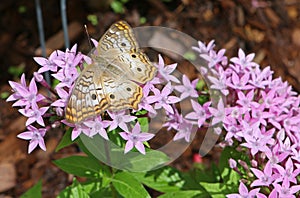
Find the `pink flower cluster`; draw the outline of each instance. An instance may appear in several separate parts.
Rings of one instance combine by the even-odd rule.
[[[225,51],[224,49],[217,52],[213,50],[214,45],[212,40],[206,47],[203,43],[199,42],[199,47],[194,48],[199,54],[204,59],[208,62],[208,68],[201,69],[212,84],[210,88],[218,90],[226,97],[226,105],[220,98],[218,109],[224,113],[219,116],[222,120],[226,135],[224,140],[227,145],[231,145],[238,140],[240,147],[246,148],[252,161],[252,168],[248,172],[252,172],[253,177],[249,177],[248,182],[252,183],[247,187],[241,182],[239,190],[239,194],[231,194],[226,197],[268,197],[264,194],[268,194],[270,198],[281,197],[296,197],[295,193],[300,191],[299,179],[300,173],[300,107],[299,109],[300,98],[292,89],[287,82],[283,82],[281,78],[273,79],[270,67],[260,69],[258,64],[253,62],[254,54],[247,55],[240,49],[238,53],[238,57],[231,58],[229,63],[224,55]],[[233,168],[237,168],[235,160],[231,159],[230,163]],[[239,164],[244,164],[240,160]]]
[[[234,142],[238,142],[240,147],[246,149],[252,163],[250,170],[243,161],[237,161],[248,173],[242,177],[248,179],[247,185],[241,182],[238,194],[232,194],[227,197],[249,197],[253,196],[262,197],[295,197],[300,188],[299,182],[300,168],[300,98],[292,89],[287,82],[283,82],[280,78],[273,79],[270,67],[260,69],[258,64],[253,62],[254,54],[247,55],[240,49],[237,57],[231,58],[229,64],[224,49],[216,52],[213,41],[206,45],[199,41],[199,46],[192,48],[198,52],[200,57],[207,61],[207,66],[201,68],[201,73],[208,81],[211,89],[219,91],[223,97],[219,100],[216,108],[211,107],[210,100],[202,105],[197,101],[201,92],[195,88],[199,79],[191,81],[186,75],[182,75],[179,80],[174,74],[177,64],[166,65],[160,55],[156,66],[158,71],[154,79],[142,85],[144,97],[138,107],[138,111],[147,110],[147,116],[152,117],[156,116],[159,110],[164,110],[167,118],[163,126],[169,130],[173,129],[177,132],[173,140],[185,139],[187,142],[191,141],[191,131],[194,126],[200,127],[222,123],[226,134],[223,145],[233,145]],[[79,75],[77,71],[78,66],[82,71],[84,62],[92,62],[89,58],[76,52],[76,45],[70,50],[53,52],[48,59],[44,58],[35,58],[35,61],[42,66],[27,85],[23,74],[20,83],[9,81],[14,92],[6,101],[17,101],[12,105],[20,108],[19,112],[28,118],[26,124],[28,131],[18,135],[19,138],[30,140],[28,152],[32,152],[38,145],[45,151],[44,137],[47,130],[54,124],[49,121],[45,122],[45,118],[56,117],[55,123],[62,122],[74,128],[72,132],[72,140],[76,139],[82,133],[90,137],[98,134],[108,140],[108,132],[117,128],[121,129],[120,135],[126,142],[124,153],[128,152],[135,147],[140,153],[146,154],[143,142],[152,139],[155,135],[141,131],[141,126],[134,111],[107,112],[109,117],[104,119],[101,115],[77,124],[70,124],[63,120],[64,110],[75,81]],[[41,74],[47,71],[51,72],[53,77],[59,81],[53,90],[46,82]],[[190,102],[192,110],[185,114],[177,109],[175,105],[184,101]],[[41,84],[50,91],[46,97],[38,92],[36,81]],[[233,169],[240,173],[245,171],[238,171],[237,162],[231,159],[229,163]]]
[[[145,154],[145,150],[143,142],[149,140],[154,137],[154,134],[142,132],[136,116],[135,111],[124,111],[112,112],[108,111],[109,118],[104,118],[99,115],[93,118],[80,123],[72,124],[63,120],[64,110],[73,87],[76,80],[79,75],[77,70],[78,66],[82,71],[84,62],[91,63],[90,58],[81,54],[76,52],[78,46],[74,45],[71,49],[64,52],[56,50],[47,58],[37,57],[33,59],[42,67],[34,75],[28,88],[23,74],[20,83],[9,81],[14,92],[6,101],[17,101],[12,105],[22,108],[18,111],[28,118],[26,124],[28,131],[21,133],[18,137],[23,139],[30,140],[28,152],[32,152],[38,145],[44,150],[46,149],[43,138],[47,130],[51,127],[56,126],[61,122],[73,128],[71,138],[73,141],[82,133],[90,137],[99,134],[105,139],[109,139],[107,133],[119,127],[123,132],[119,133],[122,138],[127,141],[124,152],[128,153],[134,146],[140,153]],[[155,65],[158,71],[156,77],[142,86],[144,96],[138,107],[138,111],[143,110],[147,110],[147,116],[153,117],[157,115],[157,111],[162,109],[166,112],[167,120],[164,125],[170,130],[174,128],[177,132],[173,140],[178,140],[183,138],[188,142],[190,141],[191,129],[193,125],[201,127],[210,116],[208,108],[210,102],[206,103],[203,107],[197,102],[198,93],[196,89],[197,79],[191,82],[186,75],[182,75],[182,82],[172,74],[176,68],[178,64],[165,65],[161,56],[159,56],[159,62]],[[193,98],[192,103],[194,111],[185,116],[179,113],[174,105],[188,98]],[[42,74],[45,72],[51,72],[51,75],[59,82],[53,90],[50,85],[46,83]],[[36,82],[38,82],[50,91],[48,96],[44,96],[38,92]],[[49,117],[56,116],[56,122],[49,121]],[[46,123],[50,126],[45,127],[45,121],[46,117],[48,120]],[[179,92],[180,96],[176,96],[175,92]],[[32,126],[36,122],[39,127]],[[134,125],[132,128],[127,127]],[[95,45],[98,44],[94,41]]]

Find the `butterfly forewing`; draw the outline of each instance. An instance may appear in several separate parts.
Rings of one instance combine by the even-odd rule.
[[[111,26],[102,37],[99,42],[97,49],[97,51],[101,54],[105,54],[105,52],[110,50],[112,49],[116,49],[120,52],[130,51],[131,50],[139,48],[138,44],[133,33],[132,29],[127,22],[123,21],[119,21]]]

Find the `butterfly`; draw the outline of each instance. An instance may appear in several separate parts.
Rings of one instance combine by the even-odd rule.
[[[71,123],[79,123],[102,113],[107,110],[116,111],[126,109],[137,109],[143,95],[142,89],[138,84],[144,84],[149,81],[155,76],[157,69],[150,61],[146,54],[140,50],[139,46],[131,28],[127,22],[123,21],[118,21],[109,28],[101,38],[96,49],[96,53],[91,55],[92,63],[85,67],[77,79],[70,95],[65,112],[66,120]]]

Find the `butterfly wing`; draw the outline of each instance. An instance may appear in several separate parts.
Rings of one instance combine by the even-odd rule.
[[[143,96],[141,87],[135,83],[131,81],[126,77],[122,76],[122,71],[115,67],[109,65],[103,70],[96,64],[104,64],[95,62],[84,69],[81,74],[77,80],[70,96],[66,110],[66,118],[68,122],[73,123],[79,123],[85,120],[95,116],[105,111],[106,110],[110,110],[114,111],[131,108],[136,109],[141,100]]]
[[[142,89],[137,83],[144,83],[152,79],[156,72],[156,68],[152,64],[146,55],[140,50],[131,28],[125,21],[119,21],[111,26],[101,38],[97,47],[98,54],[92,56],[93,63],[85,68],[77,80],[70,96],[66,110],[66,120],[72,123],[79,123],[89,118],[97,115],[106,110],[111,110],[115,111],[130,108],[136,109],[143,96]]]
[[[104,90],[109,99],[109,105],[107,109],[110,110],[114,111],[132,108],[133,109],[137,109],[140,102],[143,96],[142,88],[140,86],[133,82],[125,78],[120,77],[119,79],[112,78],[110,74],[108,72],[107,75],[103,76],[103,86],[105,90]]]
[[[152,79],[156,73],[156,67],[154,67],[145,53],[141,51],[134,35],[131,27],[124,21],[119,21],[111,26],[107,31],[102,37],[99,42],[97,49],[101,56],[108,61],[114,66],[119,67],[126,73],[130,80],[143,84]]]
[[[127,22],[123,21],[119,21],[111,25],[111,26],[105,33],[101,38],[97,47],[97,49],[98,53],[102,55],[106,54],[108,50],[114,49],[118,50],[120,53],[124,52],[129,51],[134,48],[138,48],[138,44],[133,33],[132,29]]]
[[[67,105],[66,112],[65,111],[67,121],[71,123],[79,123],[82,121],[101,113],[106,109],[107,109],[109,105],[109,101],[106,96],[101,82],[101,73],[96,75],[95,74],[95,65],[91,64],[86,67],[81,73],[76,82],[74,86]],[[97,81],[95,81],[95,76],[97,76]]]

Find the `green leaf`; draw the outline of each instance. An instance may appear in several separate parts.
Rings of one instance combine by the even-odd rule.
[[[22,5],[18,7],[18,11],[21,15],[22,14],[26,13],[27,9],[27,7]]]
[[[195,53],[196,52],[191,51],[187,51],[183,56],[185,59],[192,61],[196,60],[196,56],[197,57]]]
[[[5,91],[3,92],[1,92],[0,97],[2,99],[7,99],[9,97],[10,93]]]
[[[42,182],[40,179],[37,184],[36,184],[28,190],[23,195],[22,193],[21,198],[33,198],[31,197],[38,198],[42,198]]]
[[[88,21],[90,21],[92,25],[96,26],[97,24],[98,26],[99,21],[98,23],[98,19],[97,15],[93,14],[89,14],[87,17]]]
[[[138,121],[141,127],[141,131],[144,132],[148,132],[149,130],[149,122],[147,117],[140,117],[142,118],[138,118]]]
[[[131,173],[137,180],[141,182],[145,185],[151,188],[161,192],[169,192],[180,191],[180,189],[184,186],[185,182],[180,172],[177,170],[171,167],[165,166],[165,167],[145,173]]]
[[[139,22],[140,20],[140,24],[145,24],[147,21],[146,17],[140,17],[140,18]]]
[[[70,174],[73,174],[77,176],[91,178],[100,177],[100,172],[102,168],[101,164],[97,161],[96,160],[89,157],[79,156],[70,156],[72,157],[68,157],[57,160],[54,161],[54,164],[58,166],[61,169]]]
[[[110,5],[113,11],[118,14],[121,14],[125,12],[125,10],[123,6],[123,3],[119,1],[115,0],[113,1],[112,1]]]
[[[137,116],[140,115],[146,115],[144,114],[148,113],[148,111],[143,109],[141,110],[136,112],[133,114]]]
[[[204,88],[206,85],[205,81],[203,79],[199,79],[196,85],[196,90],[200,91],[204,90]]]
[[[130,173],[126,172],[118,172],[120,173],[116,173],[112,181],[113,185],[118,192],[119,193],[123,196],[127,198],[131,198],[141,197],[145,198],[149,197],[150,198],[150,196],[146,190],[140,182],[133,177]]]
[[[57,197],[58,198],[88,198],[90,197],[88,193],[86,192],[85,191],[81,184],[74,178],[72,185],[68,187],[62,191],[60,193]]]
[[[234,184],[238,185],[241,178],[239,174],[231,169],[228,162],[230,158],[232,158],[236,160],[242,160],[246,162],[247,162],[248,165],[250,165],[250,161],[248,157],[243,152],[239,152],[233,147],[227,147],[222,151],[220,159],[219,168],[223,182],[229,184]],[[245,169],[241,169],[242,172]]]
[[[106,180],[110,182],[103,182],[96,178],[97,179],[89,180],[81,184],[85,191],[89,193],[90,197],[96,198],[103,197],[112,197],[112,194],[110,186],[108,185],[111,181],[111,179],[110,178]]]
[[[21,64],[17,66],[10,66],[8,69],[8,73],[14,76],[14,77],[18,77],[23,73],[24,73],[25,66],[24,62],[23,64]]]
[[[205,198],[209,197],[207,193],[197,190],[184,190],[186,191],[173,192],[169,192],[165,194],[158,197],[159,198],[182,198],[184,197],[189,198],[194,197],[201,198]]]
[[[230,190],[229,186],[226,185],[222,183],[213,183],[201,182],[200,184],[202,185],[212,198],[224,198],[226,194],[229,194],[233,192],[233,191]]]
[[[65,133],[62,138],[55,150],[56,152],[63,148],[68,146],[74,143],[71,139],[72,128],[69,128]]]
[[[99,160],[116,168],[136,172],[144,172],[165,164],[170,159],[162,152],[154,150],[147,150],[146,154],[144,155],[137,152],[129,152],[126,154],[124,154],[124,148],[120,147],[112,142],[113,141],[108,141],[102,138],[101,136],[97,135],[92,138],[90,138],[84,135],[80,135],[81,140],[90,153],[94,156]]]

